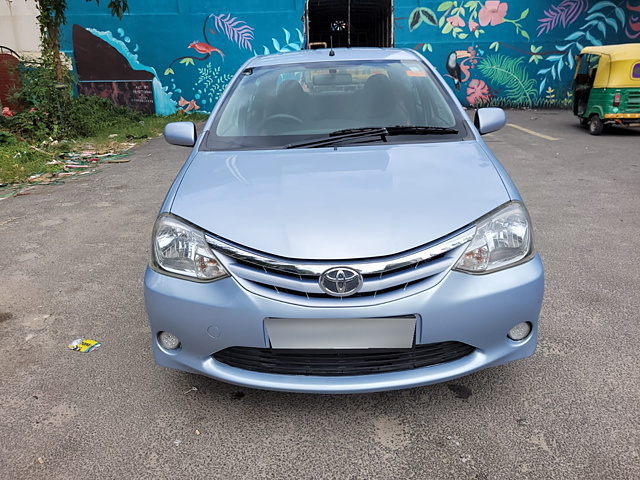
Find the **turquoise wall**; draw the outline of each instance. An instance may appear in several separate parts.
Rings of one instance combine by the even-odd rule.
[[[464,105],[487,104],[516,107],[555,107],[568,105],[575,57],[583,46],[606,44],[640,42],[640,0],[562,0],[533,2],[521,0],[501,1],[444,1],[394,0],[395,46],[421,51],[447,79]],[[231,76],[244,61],[253,55],[298,50],[304,43],[302,18],[304,10],[304,0],[243,1],[129,0],[131,11],[121,20],[111,17],[104,2],[100,6],[84,0],[68,0],[68,22],[63,35],[63,50],[72,55],[71,25],[78,24],[108,42],[127,58],[133,67],[153,72],[156,110],[160,114],[169,114],[177,110],[209,112]],[[462,71],[459,83],[449,76],[445,67],[446,58],[454,52]]]

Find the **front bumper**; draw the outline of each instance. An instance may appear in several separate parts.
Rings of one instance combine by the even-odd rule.
[[[470,275],[452,271],[437,285],[423,292],[386,303],[354,307],[309,307],[278,301],[248,292],[230,278],[211,283],[196,283],[163,275],[148,268],[145,275],[145,301],[152,332],[154,356],[159,365],[207,376],[233,384],[271,390],[316,393],[352,393],[381,391],[421,386],[453,379],[487,367],[499,365],[532,355],[537,345],[538,319],[542,302],[544,285],[542,263],[537,254],[530,262],[487,275]],[[228,366],[213,359],[211,355],[230,346],[269,348],[269,340],[265,327],[265,318],[352,318],[395,317],[415,314],[417,318],[415,344],[457,341],[476,347],[471,354],[451,362],[406,371],[356,376],[329,377],[259,373]],[[516,342],[507,338],[507,332],[519,322],[530,322],[533,327],[531,334],[524,340]],[[157,338],[160,331],[169,331],[181,339],[181,347],[173,352],[159,346]]]

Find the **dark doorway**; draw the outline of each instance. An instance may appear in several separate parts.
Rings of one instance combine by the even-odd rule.
[[[308,0],[306,14],[307,48],[340,47],[393,47],[393,0]]]

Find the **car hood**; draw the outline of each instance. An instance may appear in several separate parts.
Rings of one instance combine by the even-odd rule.
[[[287,258],[327,260],[370,258],[398,253],[429,243],[463,227],[509,200],[508,193],[492,161],[477,142],[468,141],[394,146],[356,146],[329,148],[226,152],[198,152],[184,173],[172,203],[171,212],[215,235],[252,249]]]

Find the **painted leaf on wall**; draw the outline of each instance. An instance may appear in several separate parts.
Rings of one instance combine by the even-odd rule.
[[[437,25],[437,18],[434,12],[428,8],[424,7],[420,8],[420,13],[423,20],[426,23],[433,26]]]
[[[550,9],[544,11],[545,16],[539,20],[540,24],[537,28],[539,36],[552,30],[559,25],[565,28],[574,22],[588,7],[588,0],[564,0],[558,5],[552,5]]]
[[[604,0],[593,4],[586,13],[585,22],[579,29],[566,36],[563,40],[571,42],[563,45],[554,45],[559,54],[547,55],[544,60],[552,65],[537,71],[538,75],[545,75],[539,86],[539,93],[542,94],[547,83],[561,81],[564,75],[569,75],[565,69],[566,65],[570,71],[574,65],[573,57],[579,53],[586,45],[601,45],[611,42],[608,37],[616,34],[623,29],[626,21],[625,11],[617,4],[608,0]]]
[[[429,25],[436,26],[437,24],[437,18],[435,13],[431,9],[424,7],[419,7],[414,9],[411,13],[409,17],[409,25],[410,31],[413,31],[420,26],[423,22]]]
[[[254,38],[254,28],[239,20],[235,17],[231,17],[231,14],[221,14],[219,15],[214,15],[216,28],[219,32],[223,33],[231,40],[236,43],[239,47],[251,50],[252,49],[251,42]]]
[[[422,19],[418,10],[419,9],[415,9],[410,15],[409,20],[409,25],[410,31],[414,31],[420,24],[422,21]]]
[[[509,57],[505,55],[498,54],[484,57],[478,66],[483,75],[501,87],[501,96],[512,101],[522,103],[531,103],[537,94],[536,83],[535,79],[530,78],[522,57]]]
[[[301,30],[297,28],[296,29],[298,36],[297,41],[292,41],[291,34],[287,29],[283,28],[282,29],[285,35],[285,43],[281,44],[275,37],[271,39],[273,45],[274,51],[279,53],[286,52],[298,51],[303,48],[304,40],[304,36]],[[263,53],[261,54],[267,55],[271,53],[271,49],[267,46],[263,46]],[[256,55],[259,55],[258,51],[253,53]]]

